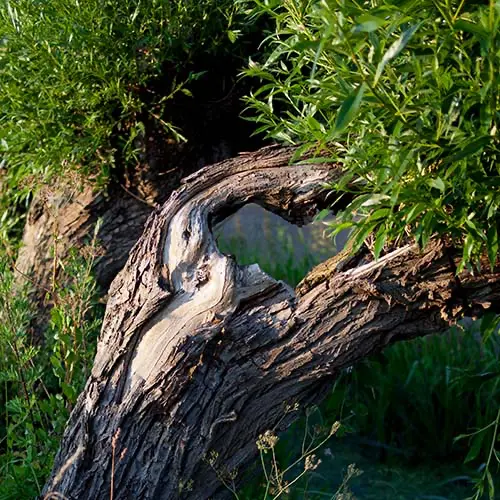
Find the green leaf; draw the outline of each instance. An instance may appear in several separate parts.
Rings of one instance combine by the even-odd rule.
[[[432,212],[427,212],[416,229],[415,234],[416,239],[420,244],[423,249],[426,246],[432,235],[434,230],[434,216]]]
[[[399,39],[392,44],[384,55],[377,68],[374,80],[374,85],[376,85],[387,63],[399,55],[399,54],[408,43],[414,34],[421,25],[423,23],[419,23],[412,26],[403,32]]]
[[[333,229],[329,235],[331,237],[333,237],[340,233],[341,231],[346,230],[352,228],[355,224],[351,221],[347,221],[349,222],[344,222],[340,224],[333,223],[332,226]]]
[[[467,218],[465,221],[465,224],[472,235],[476,241],[480,241],[481,240],[486,241],[486,239],[483,233],[479,230],[477,226],[471,219]]]
[[[476,459],[481,451],[481,446],[485,436],[486,432],[480,432],[473,437],[472,442],[467,455],[464,460],[464,463],[467,463]]]
[[[442,192],[446,191],[445,190],[445,185],[443,180],[439,177],[435,178],[437,179],[430,179],[428,182],[430,186],[437,189]]]
[[[483,149],[487,145],[491,142],[492,138],[489,134],[470,141],[465,147],[464,147],[456,151],[452,156],[447,158],[444,163],[453,163],[462,159],[469,157]]]
[[[495,201],[496,200],[492,200],[489,206],[487,214],[487,219],[493,218],[492,217],[496,214],[498,207]]]
[[[375,257],[376,261],[378,259],[387,239],[387,230],[385,227],[381,227],[377,232],[377,236],[375,241],[374,250]]]
[[[373,231],[377,226],[380,222],[373,222],[375,223],[361,224],[359,226],[354,237],[353,248],[354,252],[360,249],[362,245],[366,239]]]
[[[53,355],[50,357],[50,361],[55,370],[54,371],[55,375],[59,377],[63,374],[64,374],[64,370],[61,361]]]
[[[483,344],[485,344],[497,329],[499,325],[500,321],[500,316],[492,312],[487,312],[481,320],[480,325],[480,330],[482,337]]]
[[[473,236],[469,233],[465,239],[463,250],[463,254],[462,256],[463,262],[459,265],[462,266],[458,269],[463,269],[463,263],[470,262],[471,258],[475,244],[475,240]]]
[[[380,27],[387,23],[387,20],[368,14],[366,14],[361,16],[356,20],[358,24],[352,28],[352,33],[365,32],[371,32],[375,31]]]
[[[331,210],[329,209],[323,209],[317,214],[314,220],[317,221],[321,221],[323,220],[331,214]]]
[[[303,52],[307,50],[310,50],[317,51],[319,44],[320,46],[320,41],[316,40],[304,40],[298,39],[297,42],[292,44],[293,49],[294,49],[299,52]]]
[[[492,500],[495,498],[495,488],[493,479],[491,473],[489,469],[487,469],[486,472],[487,479],[488,483],[489,493],[489,498]]]
[[[406,215],[405,220],[406,224],[411,224],[421,213],[427,209],[427,205],[424,203],[418,203],[411,207],[410,209]]]
[[[373,194],[361,194],[363,195],[356,196],[356,198],[350,203],[349,204],[346,209],[346,213],[351,214],[355,213],[359,208],[360,207],[371,198],[372,198]]]
[[[498,249],[499,245],[498,244],[498,236],[497,229],[496,225],[493,225],[488,228],[487,235],[487,250],[490,264],[492,271],[497,261]]]
[[[336,120],[333,132],[328,140],[332,140],[334,136],[345,129],[355,116],[361,104],[366,86],[364,82],[353,92],[349,96],[343,103],[339,110]]]
[[[385,218],[389,216],[391,211],[387,208],[380,208],[382,209],[378,209],[369,216],[367,220],[372,221],[373,221]]]
[[[63,392],[63,393],[67,398],[68,400],[73,402],[76,400],[77,394],[75,388],[71,385],[68,384],[64,382],[61,382],[61,388]]]
[[[484,28],[476,23],[469,22],[463,19],[459,19],[453,24],[453,28],[458,31],[465,31],[465,32],[477,35],[483,39],[488,39],[489,34]]]
[[[231,30],[228,30],[227,33],[228,37],[231,42],[231,43],[235,43],[237,39],[238,35],[237,33]]]

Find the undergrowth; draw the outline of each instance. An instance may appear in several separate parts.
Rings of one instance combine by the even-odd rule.
[[[20,285],[21,281],[14,271],[10,253],[6,247],[0,249],[0,482],[0,499],[29,499],[39,495],[49,473],[70,412],[90,372],[95,352],[95,346],[102,316],[102,307],[98,302],[98,295],[95,282],[92,276],[92,267],[98,253],[95,236],[87,248],[84,257],[74,251],[63,263],[54,255],[54,265],[61,267],[60,278],[46,294],[45,300],[53,305],[43,338],[39,338],[40,332],[34,330],[34,316],[37,312],[36,306],[30,300],[30,285]]]

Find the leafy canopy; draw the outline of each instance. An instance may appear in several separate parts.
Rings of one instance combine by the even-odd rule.
[[[411,236],[424,246],[433,234],[446,234],[463,247],[462,267],[472,263],[487,248],[492,265],[498,252],[497,211],[500,204],[499,149],[500,1],[428,0],[286,0],[252,0],[250,16],[269,15],[275,20],[275,28],[265,40],[266,58],[261,62],[251,62],[246,75],[261,78],[262,86],[247,98],[251,118],[260,124],[259,131],[286,144],[303,144],[301,151],[313,147],[330,153],[330,157],[344,165],[345,173],[340,181],[330,186],[348,201],[332,233],[352,227],[355,247],[359,247],[369,234],[375,233],[374,250],[377,257],[386,243]]]

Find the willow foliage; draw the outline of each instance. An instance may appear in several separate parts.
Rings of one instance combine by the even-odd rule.
[[[275,27],[263,44],[267,56],[261,61],[251,62],[246,75],[260,78],[261,87],[248,97],[249,116],[260,124],[260,131],[282,142],[325,151],[345,166],[345,175],[334,187],[348,202],[333,232],[353,227],[356,246],[360,246],[369,234],[375,234],[374,249],[377,256],[389,241],[414,237],[422,246],[435,234],[447,234],[463,247],[462,265],[473,264],[479,254],[487,249],[492,264],[498,252],[498,208],[500,204],[499,97],[500,65],[500,2],[451,0],[289,0],[285,2],[270,0],[247,1],[252,16],[267,15],[273,18]]]

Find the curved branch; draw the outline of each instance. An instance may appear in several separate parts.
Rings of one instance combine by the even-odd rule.
[[[300,225],[311,219],[324,199],[323,185],[340,173],[336,164],[289,165],[292,149],[269,148],[204,169],[187,181],[148,221],[143,235],[132,251],[126,266],[113,283],[92,375],[72,414],[46,492],[57,491],[71,498],[98,498],[108,494],[113,476],[114,493],[121,498],[182,498],[182,485],[191,484],[188,499],[222,498],[227,492],[205,457],[215,449],[219,471],[245,467],[256,456],[255,440],[265,430],[289,424],[295,415],[286,412],[287,405],[306,405],[319,400],[339,370],[394,341],[443,330],[467,308],[480,311],[488,305],[496,310],[500,296],[499,269],[474,276],[463,272],[459,294],[450,258],[455,258],[443,242],[432,242],[423,253],[412,244],[392,251],[375,263],[367,250],[350,257],[336,257],[314,269],[294,291],[263,273],[257,265],[241,266],[218,250],[211,230],[213,225],[244,204],[254,201]],[[114,451],[121,456],[113,469],[111,457]]]

